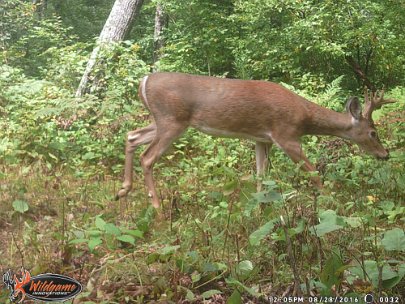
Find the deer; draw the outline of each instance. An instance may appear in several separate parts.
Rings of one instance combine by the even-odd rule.
[[[294,163],[301,164],[301,169],[308,172],[316,172],[316,168],[305,155],[301,147],[300,138],[305,135],[330,135],[349,140],[357,144],[361,149],[379,159],[385,160],[389,159],[389,152],[383,146],[378,136],[372,117],[372,112],[385,104],[395,102],[391,99],[384,99],[384,89],[379,92],[370,92],[365,88],[365,101],[364,112],[357,97],[347,98],[345,114],[321,106],[306,99],[279,84],[267,81],[230,79],[170,72],[157,72],[144,77],[140,82],[138,94],[140,99],[152,115],[154,121],[147,126],[130,132],[127,136],[125,152],[124,182],[115,199],[123,198],[132,190],[133,168],[133,155],[136,148],[141,145],[149,145],[140,157],[147,192],[153,207],[160,208],[160,202],[153,179],[153,166],[177,138],[179,138],[189,126],[212,136],[249,139],[255,142],[257,176],[262,176],[267,168],[270,148],[274,145],[283,150]],[[322,183],[319,175],[315,174],[310,177],[315,187],[322,188]]]

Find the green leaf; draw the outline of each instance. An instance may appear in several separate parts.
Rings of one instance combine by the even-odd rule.
[[[267,236],[272,230],[277,220],[271,220],[252,233],[249,237],[249,243],[253,246],[255,246],[259,244],[261,240]]]
[[[372,283],[374,287],[378,287],[379,277],[379,273],[377,261],[367,260],[365,262],[364,260],[364,271],[361,265],[357,265],[353,267],[350,268],[350,272],[351,272],[357,275],[358,277],[363,278],[364,276],[364,272],[365,271],[367,274],[368,278],[370,278]],[[392,282],[391,280],[397,277],[398,273],[394,271],[393,270],[389,265],[384,265],[382,269],[382,277],[383,283],[386,281],[391,284]]]
[[[55,155],[49,152],[48,151],[48,155],[52,158],[57,161],[58,159]]]
[[[186,300],[190,301],[194,301],[195,299],[195,294],[190,290],[186,288],[187,292],[186,290]]]
[[[135,245],[135,238],[133,236],[129,235],[122,235],[117,237],[118,240],[126,243],[131,243],[129,244]]]
[[[102,216],[97,216],[95,222],[96,227],[100,230],[105,230],[105,227],[107,223],[100,217]]]
[[[216,265],[213,263],[207,262],[203,264],[203,266],[202,270],[205,272],[214,272],[218,271],[218,269]]]
[[[228,269],[226,268],[228,268],[226,264],[218,262],[217,263],[216,261],[215,266],[219,271],[224,271]]]
[[[361,226],[362,225],[362,221],[361,217],[345,217],[344,220],[349,226],[353,228],[357,228]]]
[[[318,236],[319,237],[324,235],[330,232],[338,230],[343,228],[345,224],[344,223],[343,218],[337,215],[335,211],[331,210],[326,210],[320,214],[320,224],[313,226],[312,233]]]
[[[405,275],[405,263],[402,263],[399,267],[397,276],[391,279],[384,280],[382,285],[383,285],[384,288],[389,289],[393,288],[394,287],[399,283],[401,282]]]
[[[233,193],[238,187],[238,183],[235,179],[234,181],[232,181],[224,185],[224,190],[223,192],[225,196],[227,196]]]
[[[323,283],[329,288],[330,288],[334,285],[339,284],[342,278],[340,270],[344,265],[340,257],[334,253],[332,253],[332,256],[325,262],[325,266],[323,268],[320,278],[322,283]]]
[[[162,248],[157,251],[158,253],[162,255],[166,255],[171,254],[178,250],[180,247],[180,245],[175,245],[177,246],[167,246]]]
[[[199,281],[200,281],[201,277],[201,274],[197,272],[193,272],[191,276],[192,282],[195,283]]]
[[[403,230],[399,228],[395,228],[393,229],[385,232],[381,244],[384,248],[385,250],[390,251],[405,251],[405,235]]]
[[[219,204],[220,207],[224,209],[227,209],[228,207],[228,203],[223,201],[222,200]]]
[[[306,225],[305,227],[305,221],[302,219],[301,218],[298,222],[296,227],[289,229],[289,231],[293,233],[290,234],[294,235],[302,233],[305,229]]]
[[[236,269],[236,271],[238,275],[243,277],[244,278],[248,276],[252,271],[254,267],[252,262],[248,260],[243,260],[245,261],[241,261]]]
[[[15,200],[12,204],[14,210],[20,213],[24,213],[29,210],[29,206],[28,203],[22,200]]]
[[[133,236],[137,238],[143,238],[143,232],[139,230],[135,229],[131,230],[133,229],[129,229],[121,228],[122,232]]]
[[[107,223],[104,227],[105,228],[105,232],[108,234],[114,235],[118,236],[121,235],[121,231],[115,224],[111,223]]]
[[[149,265],[159,260],[159,256],[160,256],[159,254],[155,252],[156,253],[153,253],[147,256],[146,260],[146,264]]]
[[[272,190],[270,191],[264,191],[252,194],[253,198],[260,203],[269,203],[275,201],[281,200],[282,198],[281,194],[279,192]]]
[[[103,232],[99,230],[89,230],[85,232],[90,236],[88,237],[91,237],[92,238],[101,236]]]
[[[395,203],[391,201],[383,201],[378,204],[378,207],[385,212],[393,210],[395,207]]]
[[[96,153],[90,152],[85,153],[82,157],[83,160],[89,160],[93,159],[97,157],[95,154]]]
[[[101,244],[102,244],[102,239],[100,238],[92,238],[92,239],[88,241],[88,246],[91,252],[92,251],[95,249],[96,245],[97,246]]]
[[[251,295],[255,297],[260,297],[261,294],[254,289],[246,286],[236,279],[231,277],[227,278],[225,280],[228,285],[239,287],[243,289]]]
[[[235,289],[230,297],[228,298],[226,303],[229,304],[242,304],[242,298],[240,292],[236,289]]]
[[[213,290],[209,290],[201,294],[202,298],[205,300],[210,298],[214,295],[218,294],[222,294],[222,292],[218,290],[212,289]]]
[[[274,188],[278,185],[277,184],[275,181],[271,180],[266,180],[262,182],[262,184],[272,188]]]
[[[69,240],[69,244],[73,244],[71,245],[77,244],[84,243],[88,242],[88,239],[81,238],[79,239],[74,239],[70,241]]]

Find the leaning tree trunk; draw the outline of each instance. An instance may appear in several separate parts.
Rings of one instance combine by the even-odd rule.
[[[367,75],[367,72],[364,72],[362,68],[358,62],[351,56],[346,56],[345,58],[347,62],[351,67],[354,72],[360,81],[362,81],[366,87],[370,90],[374,92],[376,91],[376,87],[375,86],[370,80]],[[367,59],[367,63],[369,60],[370,59]],[[371,52],[370,55],[368,56],[371,56]]]
[[[91,74],[98,61],[100,50],[106,45],[112,42],[122,41],[130,31],[132,23],[142,7],[143,0],[116,0],[98,39],[97,44],[92,53],[89,60],[76,93],[76,97],[80,97],[89,91],[89,87],[94,91],[97,82],[95,77],[91,77]],[[90,84],[92,82],[92,87]]]
[[[154,62],[153,70],[155,71],[157,70],[156,63],[160,60],[162,53],[162,48],[164,47],[165,41],[163,35],[163,31],[166,26],[167,26],[168,20],[167,15],[166,15],[162,6],[159,2],[156,8],[155,20],[154,35],[154,43],[153,64]]]

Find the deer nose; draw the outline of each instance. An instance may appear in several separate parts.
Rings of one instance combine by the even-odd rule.
[[[379,159],[384,160],[388,160],[390,156],[389,154],[389,150],[388,149],[384,150],[386,151],[386,155],[384,156],[380,156]]]

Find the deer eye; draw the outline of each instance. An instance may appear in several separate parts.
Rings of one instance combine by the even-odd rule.
[[[375,131],[370,131],[369,135],[370,135],[371,138],[377,138],[377,132]]]

